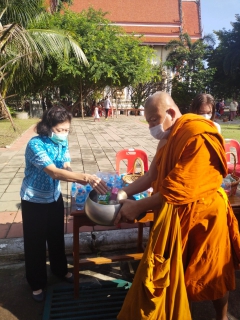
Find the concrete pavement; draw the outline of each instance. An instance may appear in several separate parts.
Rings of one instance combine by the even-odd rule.
[[[27,142],[35,134],[32,126],[9,148],[0,150],[0,289],[0,320],[38,320],[42,319],[44,303],[36,304],[31,297],[31,293],[24,275],[22,228],[21,212],[19,191],[24,173],[24,153]],[[156,151],[157,141],[150,136],[148,128],[143,117],[127,116],[122,115],[117,118],[110,119],[105,122],[102,118],[98,124],[89,118],[85,120],[77,119],[73,120],[71,132],[69,136],[69,143],[73,170],[91,173],[99,171],[113,171],[115,167],[115,153],[124,148],[137,148],[147,151],[150,163]],[[113,227],[82,227],[80,239],[81,251],[89,256],[96,255],[93,250],[104,251],[125,248],[126,251],[135,246],[137,234],[136,225],[122,224],[120,230]],[[131,281],[134,275],[135,267],[128,270],[129,264],[118,264],[98,266],[81,270],[80,282],[89,281],[95,282],[99,279],[111,280],[119,278]],[[69,254],[68,258],[69,266],[72,267],[72,220],[70,216],[70,183],[61,183],[64,199],[66,216],[65,217],[65,232],[66,250]],[[229,308],[229,319],[233,320],[240,319],[240,273],[239,270],[236,274],[236,290],[230,293]],[[210,320],[214,318],[214,312],[211,302],[193,303],[193,320]],[[48,266],[49,275],[48,280],[48,285],[55,285],[60,281],[51,274]],[[93,249],[91,236],[93,232],[96,238],[95,246]],[[147,240],[148,228],[146,225],[144,235]],[[124,172],[124,165],[121,165],[122,172]]]
[[[115,156],[117,151],[126,148],[138,148],[144,150],[148,155],[150,163],[155,153],[157,141],[150,136],[147,124],[144,121],[143,117],[127,116],[121,115],[116,118],[110,118],[106,122],[102,117],[99,122],[94,122],[92,118],[87,118],[84,120],[74,117],[69,136],[69,147],[72,160],[71,164],[74,171],[78,171],[92,174],[101,171],[114,171],[115,167]],[[19,191],[24,174],[25,161],[24,156],[26,145],[30,138],[35,136],[34,125],[8,148],[0,148],[0,257],[23,254],[22,223]],[[135,238],[137,231],[135,225],[121,224],[121,230],[116,230],[116,227],[105,227],[101,226],[91,227],[83,227],[81,231],[82,242],[81,251],[86,252],[91,251],[91,241],[90,232],[96,231],[100,233],[96,234],[96,243],[101,247],[114,249],[114,234],[119,233],[119,241],[124,243],[126,239],[125,234],[122,229],[133,228],[131,235]],[[70,215],[70,183],[61,182],[62,190],[64,199],[66,216],[65,223],[65,234],[66,248],[67,252],[71,252],[72,248],[72,219]],[[123,163],[121,167],[122,172],[126,171]],[[130,247],[133,242],[128,240]],[[145,236],[147,236],[147,230],[145,230]],[[105,230],[106,233],[99,232]]]

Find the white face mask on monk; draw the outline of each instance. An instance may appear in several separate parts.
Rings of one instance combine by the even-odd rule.
[[[165,131],[163,127],[163,124],[167,116],[167,113],[162,123],[149,129],[150,130],[150,134],[156,139],[158,140],[167,139],[170,133],[170,131],[169,130]]]

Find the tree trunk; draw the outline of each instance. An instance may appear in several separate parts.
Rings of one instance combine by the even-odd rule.
[[[80,79],[80,103],[81,107],[82,119],[84,119],[84,111],[83,104],[82,89],[82,82]]]
[[[10,113],[8,109],[4,99],[0,93],[0,102],[4,111],[7,115],[11,123],[14,130],[15,132],[16,130],[16,128],[14,124]]]

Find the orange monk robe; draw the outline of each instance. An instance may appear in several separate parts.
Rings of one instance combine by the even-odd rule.
[[[231,244],[228,225],[230,220],[234,226],[232,229],[235,248],[240,262],[240,238],[236,219],[229,205],[227,209],[222,195],[218,191],[224,177],[227,173],[227,168],[223,138],[218,133],[213,123],[197,115],[187,114],[177,120],[172,130],[167,143],[159,152],[157,156],[158,177],[154,184],[154,192],[160,192],[167,202],[177,207],[180,220],[182,237],[183,262],[185,273],[185,283],[189,299],[194,301],[201,300],[214,300],[223,297],[226,292],[235,288],[235,277]]]
[[[139,265],[132,285],[128,292],[121,310],[117,318],[118,320],[191,320],[191,317],[184,279],[184,273],[182,261],[181,236],[180,224],[177,210],[173,205],[169,204],[162,199],[161,214],[157,216],[151,231],[146,249]]]

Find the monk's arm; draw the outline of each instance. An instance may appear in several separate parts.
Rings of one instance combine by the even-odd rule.
[[[123,205],[117,215],[116,220],[115,218],[114,224],[118,224],[120,220],[124,221],[128,220],[129,221],[133,221],[138,218],[139,215],[150,210],[156,210],[156,209],[160,210],[161,204],[162,203],[161,198],[161,194],[157,193],[153,195],[153,196],[136,201],[132,200],[122,200],[119,202]]]
[[[127,193],[128,197],[133,196],[131,195],[137,194],[141,192],[145,191],[149,188],[150,188],[153,181],[156,180],[157,176],[156,157],[157,156],[155,156],[150,166],[149,171],[145,173],[142,177],[137,179],[137,180],[122,189]]]

